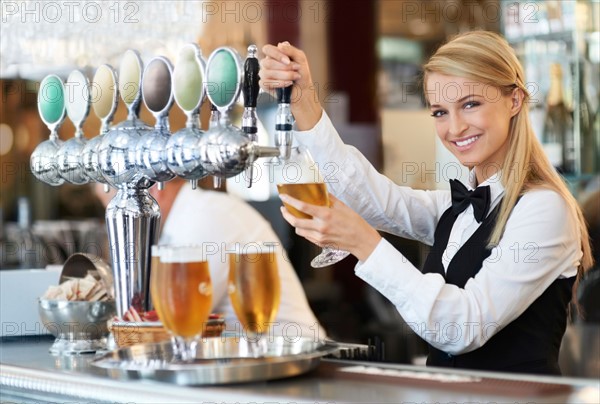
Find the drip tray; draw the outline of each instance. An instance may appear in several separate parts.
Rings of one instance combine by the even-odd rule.
[[[254,340],[233,336],[221,336],[223,337],[201,338],[198,343],[196,357],[193,362],[182,362],[175,358],[171,343],[167,342],[144,344],[118,349],[96,359],[91,364],[95,367],[106,372],[108,376],[120,379],[149,379],[181,385],[215,385],[261,381],[284,378],[299,375],[314,369],[319,363],[321,358],[338,350],[338,344],[331,341],[323,341],[306,338],[292,338],[263,336]]]

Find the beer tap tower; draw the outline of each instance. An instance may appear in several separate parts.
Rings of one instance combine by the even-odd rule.
[[[280,91],[276,133],[275,147],[258,145],[256,135],[257,129],[256,106],[258,95],[259,65],[256,56],[256,46],[250,45],[244,66],[236,51],[228,47],[216,48],[205,65],[197,45],[188,45],[182,49],[175,69],[165,57],[155,57],[145,68],[137,51],[127,51],[121,62],[118,78],[111,66],[103,65],[97,69],[93,82],[100,95],[94,97],[94,109],[102,122],[100,134],[85,143],[80,134],[63,144],[56,133],[65,116],[65,87],[58,76],[50,75],[42,81],[38,98],[39,114],[51,131],[50,138],[38,146],[31,156],[31,170],[38,179],[50,185],[59,186],[65,181],[71,183],[102,182],[118,191],[105,210],[114,279],[117,314],[121,319],[131,309],[141,313],[152,309],[149,290],[151,246],[157,243],[160,224],[160,207],[147,190],[156,183],[161,190],[162,184],[177,176],[191,181],[194,188],[197,180],[211,174],[219,179],[233,177],[245,171],[248,187],[254,182],[252,166],[257,159],[263,157],[287,158],[291,145],[292,118],[289,106],[290,88]],[[220,115],[219,123],[203,133],[199,128],[199,109],[206,94]],[[186,127],[171,136],[167,116],[174,100],[188,116]],[[232,124],[228,114],[244,88],[244,110],[241,130]],[[128,119],[110,128],[118,98],[118,92],[128,109]],[[154,129],[140,120],[138,115],[141,99],[157,119]],[[78,128],[90,109],[87,98],[83,104],[71,109],[79,113],[74,122]],[[85,82],[80,75],[75,75],[79,83]],[[59,166],[57,158],[63,156]]]

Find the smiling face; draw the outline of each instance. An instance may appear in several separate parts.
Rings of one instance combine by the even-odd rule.
[[[508,95],[502,94],[500,89],[464,78],[444,75],[430,72],[427,76],[426,87],[426,96],[435,124],[437,135],[448,150],[465,166],[474,167],[479,184],[500,169],[509,146],[509,133],[510,119],[519,111],[521,104],[516,91]]]

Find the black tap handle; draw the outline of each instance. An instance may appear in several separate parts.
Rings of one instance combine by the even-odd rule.
[[[244,79],[242,88],[244,100],[244,107],[249,107],[256,108],[259,91],[259,62],[255,55],[257,50],[255,45],[250,45],[248,48],[248,55],[244,64]]]
[[[292,87],[293,86],[287,86],[289,87],[281,88],[277,88],[276,90],[278,103],[283,103],[290,104],[291,99]]]

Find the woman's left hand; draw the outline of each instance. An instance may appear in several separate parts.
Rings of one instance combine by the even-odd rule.
[[[282,205],[281,209],[284,219],[294,227],[297,234],[322,247],[330,247],[342,250],[348,251],[362,261],[366,260],[375,248],[381,239],[380,234],[359,215],[338,199],[329,193],[330,207],[309,204],[281,193],[280,197],[285,203],[313,217],[310,219],[299,218],[293,215]]]

